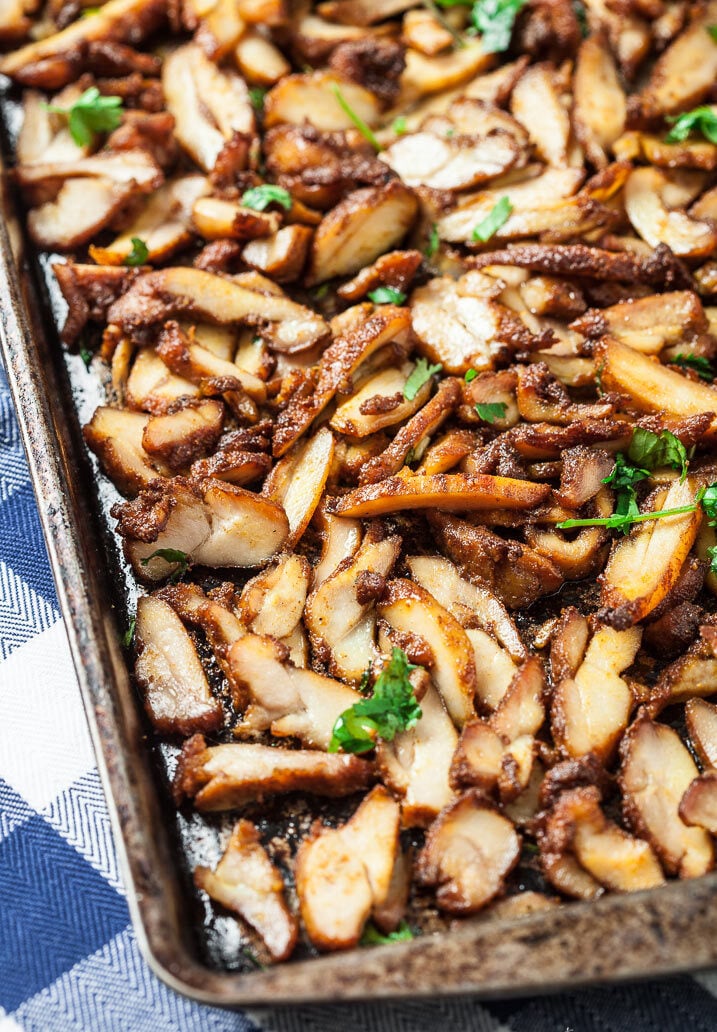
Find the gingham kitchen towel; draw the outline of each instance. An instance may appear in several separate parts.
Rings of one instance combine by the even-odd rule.
[[[197,1005],[165,988],[150,972],[137,949],[118,872],[108,816],[55,595],[25,461],[4,375],[0,366],[0,1032],[240,1032],[257,1029],[269,1032],[609,1032],[713,1032],[717,1029],[717,975],[711,974],[517,1001],[481,1003],[466,1001],[312,1007],[247,1014],[232,1013]]]

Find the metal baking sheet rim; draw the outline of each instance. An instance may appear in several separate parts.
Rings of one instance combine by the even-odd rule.
[[[183,921],[182,888],[161,813],[161,805],[121,650],[115,616],[92,602],[102,560],[102,544],[88,533],[72,471],[80,439],[61,411],[58,373],[35,306],[27,304],[10,239],[23,239],[16,221],[0,219],[0,344],[16,409],[55,582],[110,815],[131,917],[139,945],[153,972],[171,988],[201,1003],[230,1008],[441,995],[516,996],[600,983],[684,972],[717,964],[717,873],[648,891],[551,909],[518,920],[468,923],[461,929],[391,946],[330,955],[245,974],[225,973],[205,967],[192,953],[188,922]]]

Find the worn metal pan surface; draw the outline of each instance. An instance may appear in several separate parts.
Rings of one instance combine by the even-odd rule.
[[[171,987],[201,1001],[220,1006],[297,1004],[306,1001],[460,994],[501,995],[529,993],[604,980],[654,976],[707,966],[717,961],[717,874],[635,894],[545,910],[518,921],[483,920],[397,945],[314,958],[306,951],[292,962],[263,971],[252,965],[235,921],[206,911],[189,878],[189,865],[217,857],[222,821],[177,815],[169,800],[167,780],[173,764],[173,750],[154,748],[129,677],[121,641],[134,588],[111,535],[108,512],[114,496],[94,473],[78,430],[103,393],[98,372],[86,370],[79,356],[63,354],[58,339],[46,257],[29,250],[8,189],[3,189],[4,217],[0,222],[0,341],[18,414],[59,597],[111,815],[130,908],[140,945],[154,971]],[[258,818],[280,829],[288,805],[292,822],[297,823],[297,805],[285,803]],[[13,106],[6,98],[3,112],[6,129],[13,121]]]

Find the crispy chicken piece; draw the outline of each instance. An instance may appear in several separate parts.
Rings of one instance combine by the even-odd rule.
[[[473,650],[464,630],[455,618],[436,601],[425,589],[410,581],[400,578],[389,581],[378,605],[378,615],[400,634],[416,636],[429,648],[432,661],[429,670],[433,681],[453,721],[460,727],[475,714],[473,699],[476,687],[476,671]]]
[[[401,540],[399,536],[384,536],[382,527],[376,526],[368,531],[363,541],[352,557],[347,557],[317,586],[307,601],[304,616],[315,654],[321,658],[332,674],[357,685],[367,667],[379,656],[375,641],[376,612],[375,601],[382,594],[386,580],[400,552]]]
[[[250,701],[234,733],[243,737],[268,729],[277,737],[294,736],[306,747],[326,750],[331,740],[333,728],[339,716],[361,699],[360,694],[340,682],[305,669],[300,669],[287,662],[287,649],[272,638],[249,634],[238,640],[229,651],[229,662],[234,680],[244,689]]]
[[[234,485],[210,478],[196,483],[176,476],[171,482],[154,484],[133,501],[115,506],[112,513],[118,520],[118,531],[125,539],[126,553],[139,579],[152,582],[166,579],[180,568],[173,558],[168,560],[154,553],[165,550],[178,551],[189,561],[211,566],[258,566],[266,562],[278,552],[288,536],[288,521],[282,508],[274,503]]]
[[[373,765],[353,755],[275,748],[247,743],[231,743],[208,747],[202,735],[195,735],[183,745],[174,781],[174,791],[177,802],[190,797],[199,811],[212,812],[235,809],[245,804],[271,795],[297,791],[331,797],[340,797],[367,788],[373,779]]]
[[[686,723],[691,744],[703,765],[709,768],[717,768],[717,706],[697,697],[688,701],[685,708]]]
[[[717,771],[709,770],[695,778],[687,788],[680,802],[679,809],[679,816],[686,825],[702,828],[712,835],[717,834]]]
[[[408,186],[441,190],[464,191],[505,173],[517,163],[522,155],[512,136],[498,130],[486,136],[455,135],[446,138],[429,131],[407,134],[401,137],[381,154],[379,158],[393,168]]]
[[[717,246],[717,229],[711,223],[694,218],[667,201],[671,183],[666,174],[655,168],[639,168],[632,171],[627,180],[624,192],[625,212],[636,232],[653,247],[663,244],[668,245],[675,256],[686,258],[710,257]]]
[[[592,753],[605,762],[613,755],[620,739],[628,724],[634,701],[631,691],[620,675],[635,659],[642,637],[642,629],[634,626],[620,631],[610,627],[599,627],[594,633],[576,670],[559,681],[553,695],[551,721],[554,740],[569,756],[578,757]],[[559,666],[555,663],[555,674]]]
[[[685,792],[700,772],[674,729],[652,722],[644,713],[632,724],[621,744],[622,762],[619,781],[623,794],[623,810],[626,818],[636,833],[651,843],[667,873],[681,877],[696,877],[712,869],[714,862],[714,849],[709,835],[701,828],[686,826],[679,814],[679,806]]]
[[[371,915],[378,919],[391,891],[393,874],[400,855],[399,829],[400,825],[400,808],[383,786],[376,786],[347,823],[337,828],[326,827],[319,822],[314,823],[310,837],[303,842],[296,857],[295,874],[302,920],[312,943],[321,950],[334,950],[350,948],[357,945],[366,922]],[[400,920],[400,914],[391,924],[394,928]]]
[[[83,429],[83,436],[87,444],[97,456],[104,471],[123,494],[132,497],[148,486],[158,477],[170,475],[170,470],[159,456],[154,457],[145,450],[143,439],[150,417],[142,413],[102,406],[96,409],[91,421]]]
[[[200,457],[212,451],[221,437],[224,419],[224,408],[219,401],[207,400],[183,408],[171,414],[158,415],[149,418],[142,434],[142,447],[151,457],[164,463],[173,471],[181,470]]]
[[[333,460],[335,443],[329,428],[321,427],[310,440],[298,443],[293,450],[278,462],[272,470],[263,487],[263,494],[283,507],[289,522],[289,536],[286,547],[293,548],[303,535],[321,499]]]
[[[331,420],[331,427],[349,437],[364,438],[386,428],[403,422],[417,412],[428,401],[432,387],[432,379],[427,380],[420,388],[412,400],[407,400],[403,393],[406,382],[415,366],[407,361],[398,368],[384,368],[363,382],[354,395],[338,406]]]
[[[651,711],[657,712],[664,707],[682,701],[701,698],[715,694],[717,681],[717,657],[715,653],[714,623],[706,623],[700,629],[700,634],[686,652],[662,671],[655,686],[651,707]]]
[[[361,542],[362,530],[360,521],[333,516],[323,508],[315,513],[314,522],[320,529],[322,540],[322,548],[320,560],[313,570],[312,587],[315,592],[327,578],[337,571],[341,562],[356,554]]]
[[[607,166],[611,149],[624,130],[627,111],[627,102],[613,57],[604,39],[595,34],[582,41],[577,57],[574,80],[573,126],[576,135],[591,162],[599,169]]]
[[[266,95],[264,104],[265,124],[267,128],[286,123],[299,126],[306,122],[320,131],[352,130],[354,123],[339,102],[336,91],[338,90],[351,110],[369,126],[376,125],[380,115],[380,104],[377,97],[370,91],[335,72],[317,71],[312,73],[287,75]]]
[[[505,879],[518,861],[522,842],[511,822],[501,815],[477,791],[471,790],[447,807],[431,827],[416,864],[416,879],[421,886],[436,887],[436,902],[440,909],[457,914],[474,913],[486,905],[503,891]]]
[[[699,298],[693,291],[675,291],[620,303],[601,310],[591,309],[571,324],[572,328],[589,338],[596,339],[608,336],[646,354],[658,354],[664,347],[683,342],[687,338],[708,332],[709,324]]]
[[[76,249],[85,244],[98,232],[106,227],[131,198],[135,191],[134,186],[114,182],[109,179],[100,176],[71,178],[65,181],[54,200],[48,201],[31,210],[28,215],[28,228],[32,238],[38,246],[47,250],[68,251]]]
[[[298,924],[286,903],[283,879],[262,845],[258,830],[252,822],[242,819],[235,824],[225,851],[214,871],[202,865],[194,870],[194,883],[214,900],[241,917],[257,931],[264,941],[274,961],[286,960],[291,954],[298,938]]]
[[[212,696],[203,668],[190,637],[172,608],[162,599],[145,595],[138,600],[135,631],[136,659],[134,672],[136,680],[143,692],[145,707],[156,730],[163,735],[186,735],[217,730],[224,723],[224,711],[219,701]]]

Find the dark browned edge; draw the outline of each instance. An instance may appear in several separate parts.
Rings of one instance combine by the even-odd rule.
[[[109,810],[130,912],[140,948],[153,971],[170,987],[202,1003],[230,1007],[463,994],[491,997],[535,993],[615,979],[641,978],[707,967],[717,962],[717,872],[699,879],[674,883],[655,890],[551,909],[521,920],[467,924],[459,930],[400,944],[311,959],[244,974],[224,973],[205,967],[197,958],[181,884],[138,711],[119,643],[119,624],[107,600],[104,552],[97,527],[89,517],[78,474],[83,465],[74,413],[63,412],[62,401],[68,397],[56,340],[49,340],[38,317],[37,297],[32,291],[30,270],[22,255],[22,233],[6,200],[7,222],[0,217],[0,341],[29,466],[58,595]],[[10,242],[10,234],[19,253],[16,261]]]

